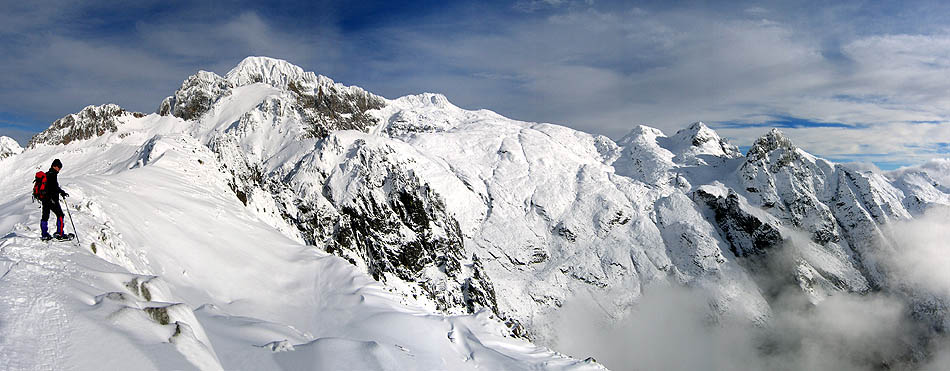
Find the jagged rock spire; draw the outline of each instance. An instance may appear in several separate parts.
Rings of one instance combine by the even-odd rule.
[[[792,153],[796,148],[791,141],[781,131],[776,128],[772,128],[768,133],[757,139],[746,155],[750,161],[757,161],[766,157],[770,153],[776,150],[784,149]]]

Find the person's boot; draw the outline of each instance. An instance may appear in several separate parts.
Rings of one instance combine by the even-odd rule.
[[[48,229],[48,221],[41,221],[41,240],[46,241],[51,239],[53,237],[49,234]]]

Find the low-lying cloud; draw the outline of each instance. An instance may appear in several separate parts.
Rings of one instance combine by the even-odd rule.
[[[559,335],[552,347],[577,357],[591,356],[612,370],[863,370],[887,367],[904,368],[918,366],[913,359],[915,349],[926,345],[917,343],[917,337],[926,332],[916,323],[909,319],[906,305],[899,299],[883,295],[864,296],[844,294],[829,297],[817,306],[793,306],[786,302],[784,307],[773,304],[773,315],[767,327],[759,327],[736,319],[714,319],[710,317],[708,302],[704,294],[690,289],[666,287],[644,295],[636,307],[617,323],[594,321],[600,308],[588,302],[575,301],[566,305],[558,323]]]
[[[950,209],[936,209],[915,220],[895,223],[886,228],[895,250],[880,252],[881,258],[887,268],[890,285],[886,290],[866,294],[840,293],[828,297],[816,305],[809,303],[795,284],[784,287],[769,299],[772,310],[771,318],[766,325],[754,325],[745,320],[711,314],[710,299],[707,294],[696,289],[656,285],[645,288],[643,298],[618,321],[606,320],[596,297],[582,297],[566,304],[557,321],[558,337],[549,343],[553,348],[577,357],[591,356],[612,370],[729,370],[748,369],[771,370],[859,370],[882,369],[937,370],[950,369],[950,341],[946,334],[950,319],[950,233],[946,228],[950,223]],[[776,253],[770,266],[781,266],[788,257]],[[764,276],[757,279],[767,286],[784,280]]]
[[[898,284],[904,284],[913,288],[920,288],[939,297],[950,298],[950,208],[932,208],[924,216],[909,222],[898,222],[886,229],[896,242],[890,261]],[[950,324],[950,318],[947,318],[948,324]]]

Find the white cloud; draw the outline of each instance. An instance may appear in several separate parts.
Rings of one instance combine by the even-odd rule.
[[[894,164],[907,163],[920,163],[934,158],[948,155],[939,151],[941,143],[949,142],[950,122],[930,123],[908,123],[898,122],[878,124],[863,128],[821,127],[799,128],[785,128],[781,129],[797,146],[811,153],[819,154],[824,157],[846,161],[869,161]],[[764,129],[754,128],[731,129],[725,128],[717,130],[720,134],[729,138],[738,143],[751,143],[764,133]]]
[[[923,332],[905,317],[906,307],[902,300],[884,295],[872,294],[865,296],[843,293],[827,298],[815,307],[804,302],[799,288],[793,285],[783,291],[782,298],[771,301],[773,315],[767,326],[757,326],[733,319],[716,319],[710,313],[709,298],[700,290],[662,286],[650,287],[636,305],[617,321],[601,321],[603,313],[596,300],[579,296],[560,310],[555,324],[559,330],[559,337],[550,344],[553,348],[579,358],[592,356],[610,369],[687,370],[866,370],[885,363],[898,369],[909,369],[912,365],[901,359],[917,346]],[[939,354],[931,360],[935,366],[944,361]]]
[[[206,16],[180,12],[144,18],[123,34],[93,38],[76,36],[60,25],[72,9],[61,3],[35,10],[24,8],[0,15],[0,38],[17,41],[0,45],[8,57],[0,61],[3,110],[43,115],[50,120],[89,104],[113,101],[137,110],[151,110],[185,78],[199,68],[223,73],[246,55],[268,55],[282,58],[346,83],[355,83],[389,97],[425,91],[442,92],[462,107],[491,109],[518,119],[558,123],[617,138],[639,123],[652,125],[671,133],[693,121],[756,123],[770,120],[776,115],[853,125],[854,129],[832,128],[789,130],[799,146],[818,154],[850,159],[848,151],[887,156],[891,162],[916,162],[935,153],[925,150],[934,143],[950,141],[950,96],[950,34],[929,27],[929,34],[878,32],[867,25],[890,24],[856,17],[863,7],[855,4],[798,8],[776,3],[735,6],[635,8],[624,5],[561,0],[519,2],[514,4],[544,12],[484,14],[484,8],[450,8],[446,11],[413,16],[410,22],[395,18],[357,30],[341,30],[332,17],[302,27],[266,17],[263,13],[238,9]],[[767,128],[727,129],[725,134],[746,146]],[[929,14],[910,5],[891,21],[895,23]],[[36,18],[35,25],[16,20],[20,14]],[[912,31],[926,27],[890,27],[881,29]],[[941,124],[913,125],[912,121],[933,121]],[[903,146],[908,143],[922,144],[923,150]]]
[[[950,242],[950,229],[945,227],[950,224],[950,209],[931,209],[926,215],[912,221],[904,222],[889,226],[888,231],[896,241],[895,250],[889,258],[892,263],[892,267],[905,282],[913,287],[922,288],[940,297],[950,300]],[[950,176],[945,167],[941,173],[943,180]]]
[[[802,25],[761,18],[774,13],[753,9],[754,19],[686,10],[651,12],[640,10],[602,12],[588,9],[574,9],[550,16],[503,24],[489,34],[439,33],[393,30],[399,46],[418,52],[423,66],[435,65],[469,75],[452,77],[444,85],[437,79],[426,80],[432,85],[417,90],[442,90],[462,106],[494,109],[516,118],[561,123],[587,131],[618,137],[637,124],[650,124],[671,133],[693,121],[753,123],[772,120],[776,115],[847,124],[853,128],[790,129],[801,147],[822,155],[848,159],[850,154],[888,155],[891,162],[918,162],[935,153],[903,146],[912,143],[926,148],[936,143],[950,141],[950,98],[944,93],[950,89],[950,35],[872,35],[853,38],[829,52],[823,29],[801,29]],[[726,134],[745,146],[768,129],[764,127],[728,130]],[[939,124],[910,124],[921,121],[935,121]],[[420,63],[412,59],[393,63]]]
[[[921,218],[885,225],[885,233],[894,246],[892,251],[878,250],[875,255],[888,269],[888,286],[884,290],[861,294],[838,292],[816,304],[810,303],[796,282],[782,268],[793,265],[794,254],[773,253],[759,258],[756,280],[768,295],[771,316],[765,325],[754,325],[744,319],[717,315],[710,308],[711,299],[704,290],[661,284],[647,285],[637,303],[615,320],[603,320],[609,317],[598,304],[606,299],[593,291],[578,294],[555,314],[554,325],[559,330],[557,338],[547,340],[550,347],[579,358],[592,356],[611,369],[678,370],[864,370],[875,368],[941,370],[950,365],[950,340],[942,329],[947,326],[946,304],[950,297],[950,232],[944,227],[950,223],[950,209],[938,209]],[[935,162],[919,167],[937,175],[950,176],[950,160]]]
[[[0,48],[7,51],[7,57],[0,60],[0,67],[5,73],[0,76],[0,111],[14,112],[51,121],[90,104],[116,103],[128,109],[150,112],[156,109],[162,98],[173,93],[188,76],[202,69],[224,73],[248,55],[266,55],[280,57],[305,66],[335,65],[339,59],[337,33],[330,26],[305,34],[295,34],[282,31],[254,12],[242,12],[230,17],[210,18],[200,22],[172,17],[137,21],[130,32],[116,35],[93,37],[78,37],[58,25],[60,15],[45,16],[53,23],[46,24],[47,32],[31,32],[21,27],[13,38],[20,40]]]

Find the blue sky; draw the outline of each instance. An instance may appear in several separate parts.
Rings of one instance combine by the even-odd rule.
[[[512,118],[561,124],[618,139],[638,123],[655,126],[670,134],[694,121],[705,121],[739,145],[747,145],[771,127],[780,127],[803,149],[835,160],[873,162],[888,168],[950,155],[950,7],[939,1],[780,2],[771,1],[623,2],[551,0],[378,2],[324,1],[201,1],[77,2],[40,0],[31,2],[4,1],[0,22],[0,132],[22,141],[54,120],[90,104],[116,103],[130,110],[151,112],[189,76],[201,68],[223,74],[248,55],[266,55],[283,59],[347,84],[354,84],[390,98],[421,92],[441,92],[460,107],[490,109]]]

